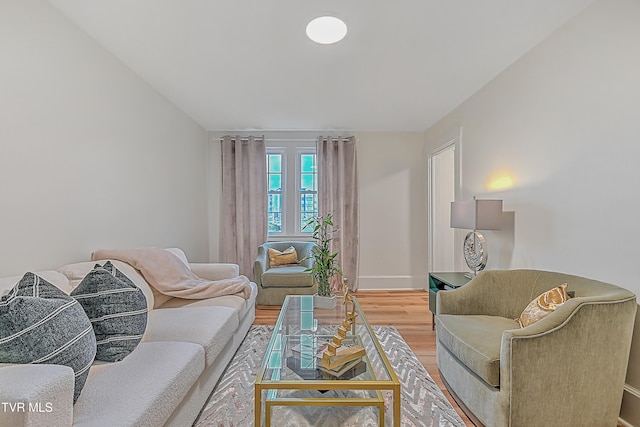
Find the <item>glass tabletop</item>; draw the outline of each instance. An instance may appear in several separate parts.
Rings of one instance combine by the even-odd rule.
[[[339,296],[335,308],[331,309],[314,308],[313,296],[286,296],[265,355],[264,361],[256,381],[262,383],[285,383],[293,385],[306,382],[324,383],[329,390],[340,384],[332,384],[347,381],[361,381],[364,388],[369,388],[363,383],[388,382],[398,382],[379,342],[360,307],[356,297],[352,295],[352,304],[342,305],[343,299]],[[332,371],[327,370],[322,366],[321,361],[324,350],[338,330],[346,316],[351,311],[356,313],[355,320],[345,335],[340,349],[356,345],[364,347],[365,355]],[[351,383],[352,388],[361,388],[355,384]]]

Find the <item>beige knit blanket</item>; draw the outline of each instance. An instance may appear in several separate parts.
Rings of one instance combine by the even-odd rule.
[[[242,275],[236,277],[214,281],[202,279],[195,275],[187,265],[175,255],[163,249],[157,248],[138,248],[136,249],[105,249],[95,251],[92,255],[92,260],[98,260],[115,259],[129,264],[141,272],[147,282],[161,293],[175,297],[189,299],[202,299],[226,295],[237,295],[246,299],[250,298],[251,290],[249,279]]]

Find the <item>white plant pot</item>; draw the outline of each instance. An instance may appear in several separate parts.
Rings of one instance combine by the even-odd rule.
[[[332,295],[328,297],[324,296],[321,296],[317,294],[314,294],[314,307],[316,308],[327,309],[331,309],[335,307],[336,305],[336,300],[337,300],[335,295]]]

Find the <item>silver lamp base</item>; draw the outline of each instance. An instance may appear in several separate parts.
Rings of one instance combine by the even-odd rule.
[[[475,230],[467,234],[464,241],[463,251],[465,260],[468,266],[472,271],[472,275],[467,277],[475,277],[478,271],[483,270],[486,266],[488,255],[485,237],[479,232]]]

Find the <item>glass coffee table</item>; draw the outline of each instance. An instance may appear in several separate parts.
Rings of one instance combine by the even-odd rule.
[[[347,311],[340,298],[334,309],[314,309],[313,296],[290,296],[286,297],[255,381],[255,426],[262,426],[263,404],[265,425],[270,427],[273,406],[372,406],[378,408],[379,425],[384,426],[384,390],[392,391],[393,401],[393,426],[400,426],[400,383],[381,346],[359,305],[356,297],[352,296],[353,310],[357,315],[342,343],[346,347],[352,345],[361,345],[367,353],[361,359],[346,365],[338,372],[328,373],[321,366],[322,351],[341,325]]]

